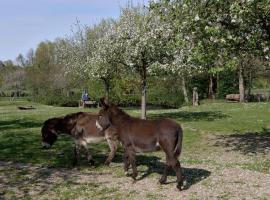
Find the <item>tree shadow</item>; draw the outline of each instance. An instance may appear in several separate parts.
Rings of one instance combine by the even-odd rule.
[[[5,131],[15,129],[26,128],[30,128],[41,127],[41,126],[43,122],[40,121],[40,122],[32,120],[27,120],[18,119],[14,120],[10,120],[4,121],[0,121],[0,131]]]
[[[217,119],[225,118],[229,117],[229,116],[219,111],[212,111],[194,112],[180,111],[178,112],[172,112],[156,114],[148,114],[149,118],[153,119],[166,118],[170,118],[181,121],[213,121]]]
[[[8,172],[0,175],[4,178],[1,182],[0,195],[0,199],[5,199],[6,192],[10,199],[19,199],[28,198],[32,196],[38,196],[44,194],[48,191],[52,189],[56,185],[59,183],[67,182],[78,175],[80,172],[76,170],[57,169],[53,169],[47,168],[40,166],[34,166],[30,164],[14,163],[10,163],[0,162],[0,168],[2,172],[7,171]]]
[[[148,167],[147,168],[146,170],[139,170],[139,171],[142,175],[137,179],[138,181],[143,179],[151,175],[152,174],[158,174],[161,176],[165,167],[165,163],[161,162],[160,163],[161,158],[156,156],[147,155],[141,154],[140,154],[136,156],[136,160],[137,167],[144,166]],[[210,176],[211,172],[207,170],[198,168],[186,168],[182,167],[182,170],[184,175],[186,179],[186,184],[184,190],[188,189],[191,186],[201,181]],[[103,153],[103,154],[96,152],[92,149],[91,153],[93,153],[94,151],[93,157],[95,161],[95,165],[92,167],[97,167],[104,166],[104,162],[106,159],[106,154]],[[123,163],[123,150],[119,149],[114,159],[113,158],[113,163]],[[78,165],[74,167],[87,167],[88,163],[84,160]],[[168,174],[170,176],[175,176],[175,180],[176,178],[175,174],[173,170],[172,169]],[[174,181],[168,182],[165,184],[176,183],[176,180]]]
[[[147,166],[147,170],[142,172],[142,176],[137,179],[138,181],[143,179],[154,173],[156,173],[160,175],[161,176],[165,167],[165,163],[161,162],[160,161],[161,158],[154,156],[150,156],[138,155],[137,158],[137,166],[143,165]],[[198,168],[188,168],[182,167],[182,171],[184,176],[185,176],[186,186],[185,184],[184,190],[188,189],[193,185],[205,179],[210,176],[211,172],[207,170]],[[168,176],[175,176],[175,180],[176,178],[175,172],[171,169],[168,174]],[[165,184],[176,183],[176,179],[175,181],[169,181]]]
[[[217,136],[214,146],[220,146],[224,147],[229,151],[238,151],[242,153],[243,154],[269,154],[270,152],[270,129],[268,129],[262,128],[264,129],[260,132],[249,132],[242,134],[237,134],[227,135]]]
[[[60,168],[50,168],[38,165],[26,164],[21,163],[3,162],[0,161],[0,169],[2,178],[0,192],[0,198],[5,199],[5,195],[13,194],[12,198],[17,199],[28,198],[45,194],[59,184],[79,185],[82,184],[79,180],[81,180],[82,176],[94,180],[93,178],[101,175],[111,174],[114,172],[104,172],[97,170],[85,171],[81,171],[79,167],[89,167],[83,164],[72,168],[74,169]],[[157,173],[161,175],[165,166],[164,163],[160,162],[160,158],[156,156],[142,155],[137,155],[137,162],[138,166],[144,165],[149,168],[145,171],[140,171],[143,175],[138,179],[141,180],[154,173]],[[191,186],[210,176],[211,172],[203,169],[195,168],[182,168],[187,183],[184,189],[187,189]],[[103,165],[105,158],[105,154],[97,154],[95,157],[96,163],[95,167]],[[117,154],[113,162],[119,163],[123,163],[122,154],[117,153]],[[175,176],[174,172],[170,172],[168,176]],[[177,181],[172,181],[165,183],[168,184],[174,183]],[[99,185],[93,185],[93,187],[97,187]],[[93,183],[89,182],[88,186]]]
[[[94,154],[91,150],[91,154],[93,157],[94,163],[95,161],[94,165],[90,165],[87,161],[85,157],[82,157],[82,158],[78,164],[70,166],[72,168],[80,168],[91,167],[95,168],[103,166],[105,166],[105,164],[104,164],[107,158],[107,154],[109,153],[98,153]],[[112,163],[123,163],[123,158],[122,154],[117,152],[113,160],[112,159]]]

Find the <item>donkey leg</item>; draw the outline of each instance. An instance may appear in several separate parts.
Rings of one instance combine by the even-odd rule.
[[[73,164],[74,166],[78,164],[80,157],[80,146],[76,144],[75,143],[74,152],[74,157]]]
[[[84,151],[86,158],[88,162],[91,166],[95,164],[95,162],[92,157],[92,156],[89,152],[87,147],[87,143],[85,142],[83,142],[82,145],[82,147]]]
[[[127,150],[125,149],[123,158],[124,164],[124,171],[126,176],[128,176],[128,172],[130,164],[129,156]]]
[[[110,152],[105,162],[105,165],[109,165],[115,156],[117,150],[118,142],[117,140],[114,140],[110,138],[106,138],[108,144],[110,149]]]
[[[159,181],[161,185],[162,184],[165,184],[167,180],[167,175],[170,168],[168,164],[168,160],[166,156],[166,162],[164,170],[162,176]]]
[[[92,156],[89,152],[87,148],[86,149],[86,157],[88,162],[92,167],[95,163],[95,161],[94,161]]]
[[[177,178],[177,187],[180,191],[182,189],[183,183],[183,179],[181,167],[180,163],[176,158],[173,162],[173,165],[172,166],[175,171]]]
[[[166,165],[168,166],[167,169],[164,170],[164,174],[162,176],[160,180],[161,182],[167,179],[165,179],[168,168],[168,167],[172,167],[175,170],[177,178],[177,187],[180,191],[183,184],[183,180],[181,168],[180,163],[175,156],[174,153],[175,142],[172,141],[174,140],[167,141],[165,140],[161,140],[160,142],[161,146],[164,151],[166,155]]]
[[[159,181],[161,185],[162,184],[165,184],[167,180],[167,174],[169,170],[169,167],[166,163],[162,176]]]
[[[172,147],[173,145],[166,139],[162,140],[160,140],[159,143],[162,149],[165,153],[166,157],[166,161],[164,170],[162,175],[159,181],[161,185],[162,184],[165,184],[167,180],[167,175],[172,166],[171,159],[173,156],[173,147]]]
[[[134,148],[129,147],[131,148],[128,148],[127,152],[128,152],[129,161],[132,167],[132,172],[133,170],[132,177],[135,181],[136,179],[136,178],[138,175],[138,173],[136,165],[136,160],[135,153],[133,149]]]

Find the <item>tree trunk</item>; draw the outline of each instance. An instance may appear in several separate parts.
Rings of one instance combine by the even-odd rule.
[[[208,96],[208,98],[213,99],[214,99],[213,84],[213,78],[212,74],[210,74],[209,81]]]
[[[189,103],[189,101],[186,87],[186,81],[184,76],[182,76],[182,86],[181,84],[182,88],[182,89],[184,97],[185,103]]]
[[[241,62],[239,69],[239,93],[240,97],[239,101],[242,102],[246,101],[245,100],[245,92],[244,83],[243,70],[243,66]]]
[[[108,82],[105,86],[105,95],[108,100],[109,100],[109,92],[110,88]]]
[[[249,78],[248,91],[248,98],[250,99],[252,84],[252,71],[250,68],[249,73]]]
[[[193,106],[198,106],[199,104],[199,98],[198,94],[197,87],[194,87],[193,90]]]
[[[146,68],[143,68],[141,76],[142,85],[141,86],[141,119],[146,119],[146,94],[147,90],[146,85],[147,87],[146,82]]]
[[[110,83],[108,79],[104,78],[102,78],[103,82],[104,82],[105,92],[105,96],[107,99],[108,101],[109,99],[110,85]]]
[[[216,94],[217,98],[220,98],[219,93],[219,71],[216,75],[216,85],[217,83],[216,90]]]

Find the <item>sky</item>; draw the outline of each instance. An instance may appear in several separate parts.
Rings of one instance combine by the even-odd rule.
[[[34,50],[39,42],[47,40],[54,41],[55,38],[59,37],[63,37],[70,34],[72,25],[76,22],[76,18],[84,25],[92,25],[98,23],[103,18],[111,17],[116,18],[120,15],[120,7],[124,7],[127,3],[128,0],[0,0],[0,60],[4,61],[10,59],[14,61],[17,56],[21,53],[25,56],[31,47]],[[133,5],[144,4],[148,0],[132,0]]]

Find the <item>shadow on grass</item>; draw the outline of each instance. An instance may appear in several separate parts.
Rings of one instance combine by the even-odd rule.
[[[0,121],[0,131],[5,131],[14,129],[31,128],[41,127],[43,122],[38,122],[35,120],[36,121],[30,120],[32,121],[28,120],[16,119],[17,120]]]
[[[47,168],[39,166],[34,166],[30,164],[12,163],[6,163],[0,161],[0,168],[1,176],[3,179],[1,182],[0,195],[0,199],[35,199],[35,197],[41,197],[39,196],[45,194],[49,191],[54,191],[57,187],[62,185],[64,186],[72,184],[74,179],[80,180],[82,176],[85,176],[84,174],[77,170],[57,169]],[[87,176],[96,176],[99,174],[94,172],[93,173],[89,173],[85,175]]]
[[[139,170],[139,172],[143,175],[137,179],[138,181],[143,179],[146,178],[152,174],[158,174],[161,176],[165,167],[165,163],[161,162],[160,163],[161,158],[156,156],[146,155],[141,154],[136,156],[137,164],[137,168],[141,165],[145,166],[148,168],[144,171]],[[210,176],[211,172],[207,170],[198,168],[188,168],[182,167],[182,170],[184,175],[186,179],[186,183],[185,190],[189,188],[193,185],[201,181]],[[98,167],[104,165],[104,162],[106,158],[106,154],[95,154],[94,158],[96,162],[94,167]],[[123,163],[123,159],[122,154],[117,153],[114,159],[113,160],[114,163]],[[167,182],[166,184],[176,183],[176,176],[173,170],[169,170],[171,171],[167,174],[170,176],[174,176],[175,177],[175,181]],[[88,165],[85,161],[79,165],[79,166],[83,167]],[[120,151],[122,152],[122,148]]]
[[[160,158],[155,156],[148,156],[140,155],[138,156],[137,157],[137,166],[142,165],[146,165],[148,169],[146,171],[142,172],[144,174],[137,180],[141,180],[154,173],[158,173],[161,176],[165,167],[165,163],[161,162],[160,163]],[[186,186],[185,184],[184,190],[186,190],[192,186],[193,185],[201,181],[210,176],[211,172],[207,170],[198,168],[188,168],[182,167],[182,171],[184,176],[185,176],[186,182]],[[173,176],[175,177],[175,181],[170,181],[165,184],[176,183],[176,177],[174,171],[173,172],[172,168],[168,174],[168,176]]]
[[[60,136],[53,147],[47,150],[41,149],[41,137],[40,133],[32,132],[28,128],[22,129],[18,130],[11,130],[0,135],[0,161],[6,162],[19,163],[37,164],[42,167],[37,167],[36,174],[28,182],[29,184],[33,183],[38,185],[38,180],[43,179],[42,186],[46,189],[47,180],[55,173],[65,170],[67,175],[69,171],[74,171],[73,160],[74,156],[72,140],[67,136]],[[164,167],[164,163],[161,163],[159,157],[148,155],[137,155],[137,165],[144,165],[148,167],[142,178],[146,177],[153,173],[162,174]],[[89,150],[96,162],[95,167],[103,166],[108,154],[109,148],[106,142],[103,142],[89,145]],[[188,187],[211,175],[209,171],[203,169],[191,168],[184,168],[183,170],[187,180],[187,185]],[[115,163],[122,163],[123,161],[122,157],[123,151],[120,145],[116,155],[113,161]],[[85,158],[81,158],[81,161],[78,166],[84,168],[89,166]],[[13,184],[17,187],[24,185],[24,180],[20,181],[20,177],[17,184],[17,181]],[[13,177],[8,177],[7,180],[12,183]],[[20,126],[28,126],[28,124],[21,123],[23,124]],[[65,172],[63,174],[63,179],[65,179]],[[99,173],[97,168],[95,173]],[[1,198],[1,189],[0,191],[0,200]],[[13,188],[11,184],[9,188]]]
[[[152,119],[166,118],[170,118],[181,121],[212,121],[223,118],[229,117],[229,116],[219,111],[213,112],[215,111],[194,112],[180,111],[178,112],[172,112],[156,114],[149,114],[148,117]]]
[[[114,172],[104,172],[94,169],[90,171],[79,171],[80,166],[73,169],[55,168],[51,168],[29,164],[0,162],[0,174],[3,179],[2,179],[0,191],[0,199],[8,197],[10,199],[34,198],[47,193],[49,191],[61,191],[61,186],[65,191],[65,187],[70,189],[71,194],[72,192],[72,185],[77,185],[76,187],[85,186],[90,189],[96,190],[100,185],[100,183],[96,182],[95,178],[101,175],[112,175]],[[154,173],[162,174],[164,164],[160,162],[160,158],[155,156],[137,155],[137,161],[138,165],[144,165],[148,166],[148,170],[144,171],[140,180]],[[211,172],[203,169],[193,168],[182,168],[187,182],[186,189],[195,184],[210,176]],[[103,164],[104,160],[104,156],[95,156],[97,163],[96,167]],[[114,162],[122,162],[122,157],[118,153]],[[167,184],[176,183],[176,181],[171,182],[167,182]],[[175,176],[173,173],[168,174]]]
[[[221,146],[227,148],[227,151],[238,151],[244,154],[258,154],[256,153],[265,154],[270,153],[270,129],[264,129],[260,132],[253,132],[255,133],[250,132],[242,134],[236,134],[228,135],[218,136],[214,145],[217,146]]]
[[[145,171],[141,171],[139,172],[143,175],[137,180],[141,180],[152,174],[158,174],[161,176],[165,167],[165,163],[161,162],[160,163],[161,158],[156,156],[140,154],[139,153],[136,157],[137,162],[137,167],[141,166],[140,165],[148,167]],[[204,169],[194,168],[182,168],[183,172],[183,173],[186,178],[187,185],[186,185],[185,189],[187,189],[191,186],[210,176],[211,172]],[[99,144],[96,144],[95,147],[90,148],[90,150],[92,154],[95,161],[95,167],[103,166],[107,156],[105,153],[101,154],[98,150],[99,149],[106,149],[103,142]],[[116,156],[113,160],[114,163],[123,163],[123,150],[121,147],[117,152]],[[175,177],[175,181],[171,182],[167,182],[167,184],[174,183],[176,183],[176,178],[175,174],[173,170],[172,169],[168,175],[170,176],[174,176]],[[88,164],[85,159],[76,167],[84,167],[88,165]],[[99,147],[103,146],[103,148]]]

